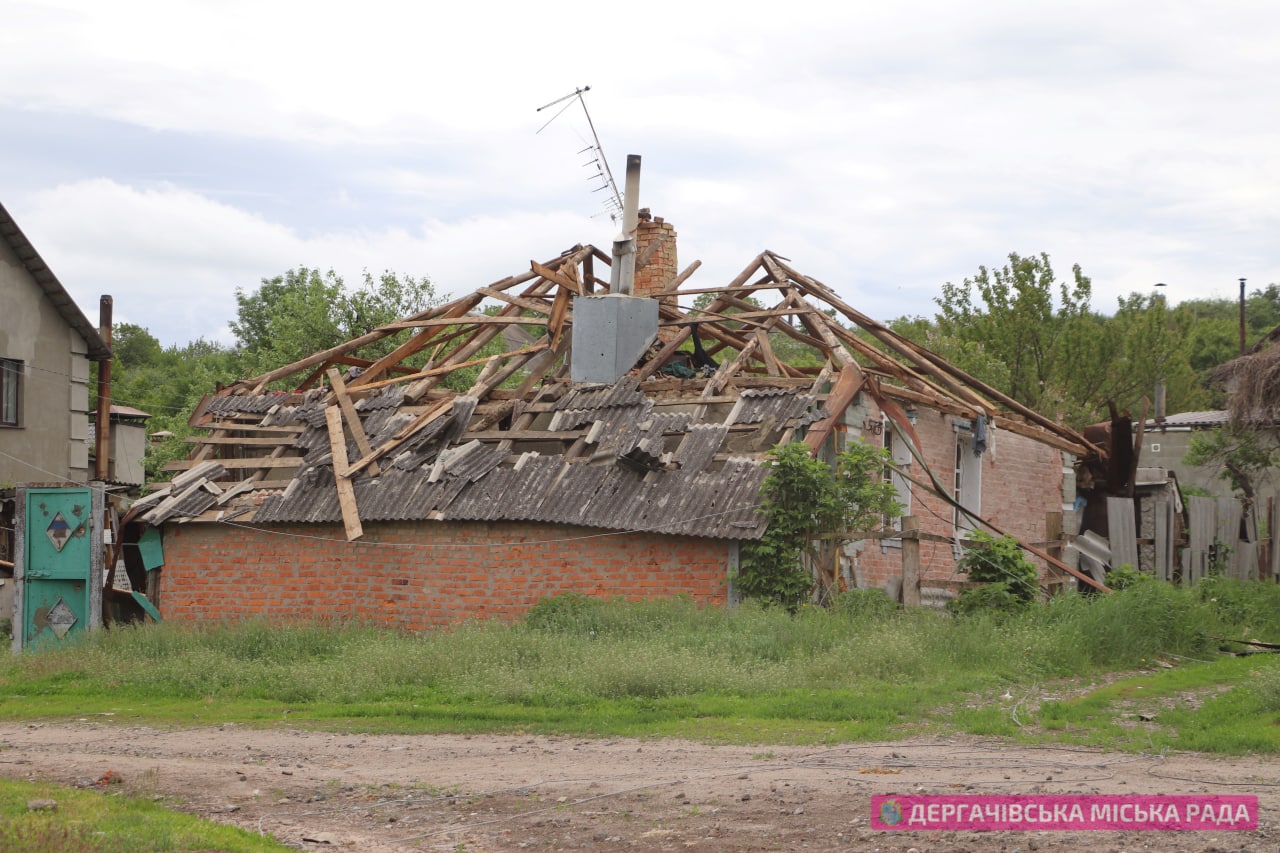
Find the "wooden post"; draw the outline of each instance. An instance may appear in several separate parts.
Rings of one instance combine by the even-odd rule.
[[[906,516],[901,519],[902,525],[902,602],[904,606],[921,606],[920,561],[920,540],[919,519],[914,516]]]
[[[1064,547],[1063,537],[1064,519],[1063,511],[1047,511],[1045,519],[1046,541],[1046,553],[1058,560],[1062,560]],[[1062,591],[1067,575],[1050,562],[1047,568],[1047,585],[1051,597]]]

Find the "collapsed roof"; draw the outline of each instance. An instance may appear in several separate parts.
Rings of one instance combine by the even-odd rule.
[[[766,250],[728,283],[699,288],[686,286],[698,263],[664,276],[645,294],[659,303],[659,336],[628,373],[613,383],[573,382],[570,369],[574,299],[608,293],[610,284],[595,273],[611,256],[594,247],[580,245],[530,269],[260,376],[242,380],[205,398],[190,422],[206,430],[170,485],[139,503],[135,513],[156,526],[172,519],[255,523],[344,523],[349,538],[357,538],[365,522],[418,520],[533,521],[739,539],[758,538],[766,523],[757,506],[769,448],[799,439],[818,451],[859,393],[867,393],[915,441],[906,407],[921,406],[994,425],[1080,456],[1101,453],[1079,434],[1027,408],[847,305],[830,287],[793,269],[787,259]],[[662,233],[647,247],[640,241],[638,268],[654,259]],[[702,309],[682,307],[705,293]]]

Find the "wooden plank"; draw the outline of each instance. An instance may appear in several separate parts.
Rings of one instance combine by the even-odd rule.
[[[582,287],[580,283],[558,271],[537,262],[530,260],[531,269],[540,276],[565,288],[578,295],[582,295]]]
[[[300,456],[244,458],[236,459],[220,458],[215,461],[228,470],[235,469],[239,470],[265,468],[280,468],[295,467],[304,461],[304,457]],[[165,464],[164,471],[186,471],[202,463],[197,460],[179,460]]]
[[[225,432],[268,433],[291,434],[296,435],[305,431],[308,427],[304,425],[265,426],[253,424],[229,424],[227,425],[207,425],[201,428],[214,429]]]
[[[341,411],[330,406],[326,411],[326,421],[330,442],[339,504],[348,541],[360,538],[363,534],[354,492],[354,487],[349,477],[345,435],[343,431]]]
[[[563,333],[565,321],[570,305],[570,290],[562,289],[557,292],[552,308],[550,319],[546,322],[551,338],[551,349],[558,348]]]
[[[915,516],[906,516],[901,519],[902,600],[903,606],[921,606],[921,579],[919,521]]]
[[[478,292],[488,297],[500,300],[532,312],[547,315],[551,315],[551,307],[545,302],[504,293],[492,288],[481,288]]]
[[[1108,539],[1112,553],[1111,567],[1116,568],[1126,564],[1136,569],[1139,564],[1138,556],[1136,526],[1134,514],[1134,502],[1132,498],[1107,497]]]
[[[386,386],[406,382],[413,382],[426,378],[430,378],[448,374],[456,370],[488,362],[496,356],[486,356],[459,363],[448,363],[425,369],[411,374],[373,382],[361,387],[361,391],[377,389]],[[509,358],[546,349],[548,345],[548,341],[542,340],[523,348],[500,354],[500,357]]]
[[[765,362],[767,372],[771,376],[781,377],[783,372],[779,362],[768,340],[768,333],[761,329],[757,329],[754,334],[756,336],[758,348]]]
[[[865,384],[866,377],[855,367],[846,366],[840,372],[826,406],[828,416],[810,427],[804,439],[813,454],[816,454],[838,423],[842,421],[845,410]]]
[[[393,350],[367,367],[361,375],[352,380],[351,388],[367,386],[381,378],[408,357],[418,352],[432,342],[439,333],[440,329],[433,326],[423,328]],[[430,319],[440,316],[456,324],[459,319],[466,316],[483,301],[483,296],[474,294],[469,297],[435,311]]]
[[[342,415],[362,455],[367,456],[373,454],[373,449],[363,428],[360,418],[348,393],[340,372],[335,368],[330,368],[327,373],[333,392],[341,410]],[[368,467],[370,476],[376,476],[380,475],[380,469],[376,462],[371,462]]]
[[[292,446],[297,440],[298,433],[292,432],[287,434],[280,434],[276,437],[245,437],[223,436],[188,436],[183,439],[185,443],[218,445],[251,446],[273,447],[284,445]]]
[[[371,454],[362,458],[350,466],[347,475],[352,476],[372,462],[397,448],[438,416],[447,414],[453,406],[453,399],[447,399],[442,401],[437,405],[420,415],[400,430],[393,438]]]

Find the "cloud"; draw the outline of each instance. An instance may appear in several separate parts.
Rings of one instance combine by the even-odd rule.
[[[1280,74],[1280,13],[1263,1],[1204,7],[1160,3],[846,3],[817,7],[743,2],[729,15],[712,3],[650,13],[569,3],[438,5],[371,0],[356,7],[276,2],[26,0],[8,12],[0,38],[0,120],[6,125],[5,202],[82,305],[112,290],[118,313],[174,342],[224,333],[235,290],[297,265],[332,266],[349,279],[386,268],[433,277],[440,290],[461,294],[580,241],[607,247],[613,233],[595,177],[591,129],[578,103],[535,109],[586,84],[592,119],[616,169],[628,152],[645,155],[641,203],[676,224],[682,264],[700,258],[699,287],[729,280],[761,249],[775,249],[877,319],[930,311],[940,285],[1002,262],[1008,253],[1049,253],[1062,276],[1078,261],[1095,282],[1095,308],[1110,309],[1119,295],[1168,281],[1170,299],[1233,295],[1240,274],[1258,286],[1280,279],[1279,117],[1265,83]]]
[[[294,229],[172,185],[144,190],[101,179],[65,184],[23,199],[13,211],[34,245],[81,306],[92,306],[103,293],[113,295],[116,319],[146,326],[166,344],[180,344],[201,337],[229,342],[225,324],[235,317],[235,289],[253,290],[262,280],[299,266],[333,269],[354,287],[366,269],[375,275],[385,270],[433,279],[438,293],[460,295],[528,268],[529,260],[546,260],[602,227],[577,213],[555,211],[469,218],[453,221],[424,219],[412,229],[368,227],[301,237]]]

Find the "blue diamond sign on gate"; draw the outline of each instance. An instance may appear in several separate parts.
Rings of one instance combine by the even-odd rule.
[[[72,535],[72,528],[61,513],[57,512],[45,532],[57,551],[61,552],[65,545]]]

